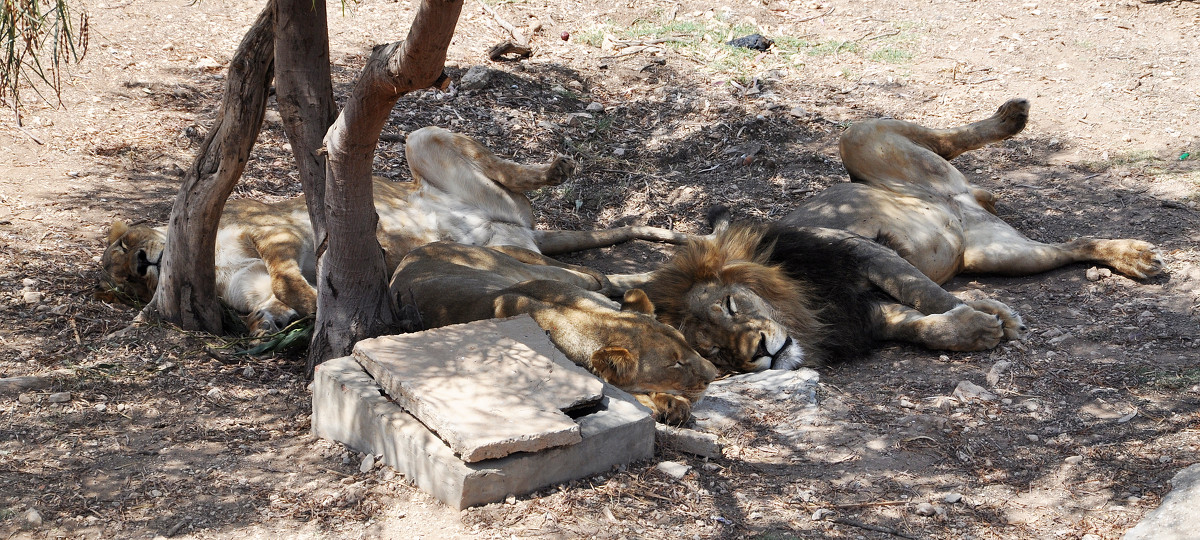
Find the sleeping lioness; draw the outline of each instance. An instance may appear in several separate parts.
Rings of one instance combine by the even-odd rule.
[[[1158,275],[1164,266],[1154,246],[1141,240],[1083,238],[1061,243],[1043,243],[1029,239],[994,214],[995,195],[972,184],[948,161],[964,152],[1011,137],[1023,129],[1028,119],[1029,102],[1018,99],[1006,102],[988,119],[952,129],[932,129],[889,118],[854,123],[842,136],[839,149],[852,182],[832,186],[770,226],[736,224],[710,238],[694,239],[644,285],[662,320],[680,328],[695,349],[724,369],[742,371],[791,367],[862,354],[878,340],[904,340],[935,349],[967,351],[995,348],[1003,339],[1017,339],[1025,329],[1018,314],[997,300],[962,301],[939,286],[961,272],[1027,276],[1076,262],[1098,262],[1135,279]]]
[[[593,248],[635,239],[682,243],[685,235],[658,228],[639,226],[590,231],[534,230],[532,206],[525,193],[540,187],[558,185],[575,169],[572,160],[560,157],[545,165],[522,165],[498,157],[470,137],[429,126],[411,133],[406,139],[406,157],[414,180],[410,184],[374,179],[374,203],[379,217],[378,240],[385,251],[387,267],[391,269],[414,247],[441,240],[486,246],[512,246],[550,254]],[[229,307],[245,316],[252,335],[274,333],[296,318],[312,314],[316,307],[314,237],[303,197],[272,204],[243,199],[229,201],[223,211],[216,239],[216,292]],[[101,264],[104,286],[146,303],[155,292],[167,227],[129,226],[119,221],[111,226]]]
[[[414,326],[423,329],[492,318],[529,314],[545,330],[555,345],[572,361],[631,394],[651,409],[659,422],[681,424],[689,418],[692,403],[699,399],[718,370],[690,348],[679,331],[654,319],[654,307],[640,289],[628,290],[619,304],[596,292],[609,288],[606,276],[585,268],[563,264],[531,251],[514,247],[487,248],[440,242],[416,248],[400,262],[390,282],[390,294],[402,311],[416,319]]]

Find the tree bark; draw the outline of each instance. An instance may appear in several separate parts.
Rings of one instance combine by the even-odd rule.
[[[332,89],[326,6],[325,0],[277,0],[276,19],[276,98],[284,129],[292,149],[307,202],[318,255],[324,252],[326,235],[325,194],[325,157],[320,150],[325,134],[337,115]]]
[[[308,359],[309,374],[321,361],[349,354],[355,341],[392,330],[399,323],[387,295],[387,282],[390,269],[385,268],[383,253],[375,236],[378,219],[373,204],[371,179],[373,158],[381,130],[398,98],[409,91],[432,86],[441,79],[446,55],[462,6],[462,0],[423,0],[405,41],[376,47],[354,87],[345,107],[326,135],[325,142],[328,153],[326,179],[327,248],[318,259],[318,305],[316,325]]]
[[[185,329],[220,332],[222,328],[221,310],[215,287],[215,242],[220,216],[227,198],[244,170],[251,149],[260,130],[273,71],[275,0],[270,0],[239,46],[230,64],[224,97],[214,125],[200,147],[197,157],[185,176],[173,206],[168,227],[168,236],[159,267],[159,279],[155,295],[139,315],[138,320],[161,320],[175,324]]]

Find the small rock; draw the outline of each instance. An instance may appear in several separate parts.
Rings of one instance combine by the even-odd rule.
[[[43,302],[45,298],[45,293],[38,291],[23,291],[22,298],[25,304],[39,304]]]
[[[917,404],[905,398],[901,398],[899,401],[899,406],[903,408],[913,409],[917,408]]]
[[[242,376],[246,378],[252,378],[256,376],[256,371],[250,366],[246,366],[242,372]]]
[[[834,513],[834,512],[828,509],[822,508],[817,510],[813,513],[811,517],[812,521],[821,521],[827,516]]]
[[[974,400],[992,401],[997,399],[997,396],[993,394],[984,388],[969,381],[964,380],[959,382],[952,394],[956,398],[963,402]]]
[[[618,147],[613,149],[613,154],[618,157],[621,157],[625,155],[626,151],[623,147]]]
[[[915,506],[914,512],[918,515],[927,517],[935,515],[937,512],[937,508],[933,504],[926,502],[922,502]]]
[[[375,465],[375,456],[372,454],[367,454],[363,459],[360,465],[359,470],[360,472],[365,473],[371,470]]]
[[[460,80],[460,88],[464,90],[476,90],[485,88],[490,81],[492,75],[492,71],[481,65],[477,65],[469,68],[466,74],[464,74]]]
[[[594,113],[599,112],[603,112],[605,109],[604,105],[598,102],[591,102],[586,106],[585,110]]]
[[[219,399],[223,396],[223,392],[218,388],[214,387],[209,390],[206,394],[207,397],[214,399]]]
[[[1086,270],[1085,275],[1086,279],[1093,282],[1098,281],[1101,279],[1099,272],[1099,268],[1095,267],[1091,267]]]
[[[944,496],[944,501],[949,504],[954,504],[960,502],[962,499],[962,495],[958,493],[950,493]]]
[[[31,289],[37,285],[38,281],[32,278],[22,278],[22,286],[26,289]]]
[[[515,496],[510,494],[505,499],[505,504],[510,505],[515,505],[517,501],[517,499]]]
[[[791,116],[800,118],[805,117],[809,114],[804,108],[799,106],[795,106],[790,109],[787,113]]]
[[[18,395],[18,402],[22,404],[33,404],[36,400],[34,395],[30,393],[25,393]]]
[[[1064,459],[1064,463],[1073,465],[1081,463],[1084,458],[1080,455],[1074,455],[1068,457]]]
[[[1011,362],[1004,360],[998,361],[991,367],[986,375],[986,381],[989,387],[996,387],[1004,373],[1008,370],[1011,365]]]
[[[69,306],[64,304],[53,307],[49,310],[51,314],[58,315],[63,315],[67,313]]]
[[[157,489],[153,489],[150,493],[151,496],[157,498],[162,496],[163,492]]]
[[[681,463],[672,461],[665,461],[660,463],[656,467],[656,469],[678,480],[683,478],[687,474],[691,467]]]
[[[107,405],[103,403],[99,403],[94,406],[94,410],[98,412],[105,412],[107,408]]]
[[[1027,434],[1027,439],[1031,442],[1038,442],[1040,439],[1038,435],[1034,434]]]
[[[752,521],[757,521],[763,519],[764,515],[761,511],[754,511],[748,515],[748,519]]]
[[[36,509],[31,508],[22,517],[22,522],[21,524],[23,528],[36,528],[41,526],[43,522],[41,515]]]
[[[72,396],[70,392],[56,392],[58,393],[53,393],[48,396],[48,401],[51,403],[64,403],[72,401]]]

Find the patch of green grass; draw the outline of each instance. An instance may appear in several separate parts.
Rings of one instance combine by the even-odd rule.
[[[1142,384],[1155,388],[1165,390],[1178,390],[1192,387],[1200,383],[1200,367],[1175,371],[1147,370],[1140,373],[1138,377]]]
[[[822,56],[841,53],[841,52],[856,53],[859,49],[859,44],[853,41],[835,40],[830,40],[813,46],[810,46],[807,50],[808,54],[812,56]]]
[[[901,49],[896,49],[888,47],[875,50],[870,53],[869,59],[873,61],[894,64],[906,63],[912,59],[914,55],[912,52]]]

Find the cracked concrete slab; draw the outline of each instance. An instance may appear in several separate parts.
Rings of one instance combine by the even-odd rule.
[[[460,509],[503,500],[509,495],[521,495],[556,484],[608,471],[617,466],[653,457],[655,425],[649,411],[628,394],[610,385],[603,384],[603,396],[594,406],[578,412],[579,442],[532,452],[520,452],[505,457],[468,463],[456,456],[449,446],[417,419],[387,397],[377,383],[353,357],[343,357],[318,365],[313,382],[312,430],[315,435],[339,441],[358,451],[377,455],[420,488],[452,507]]]
[[[601,399],[604,382],[567,359],[528,314],[517,317],[448,326],[417,333],[379,337],[357,343],[353,355],[396,403],[431,429],[468,463],[501,457],[518,452],[530,452],[581,442],[578,424],[562,411],[588,406]]]

